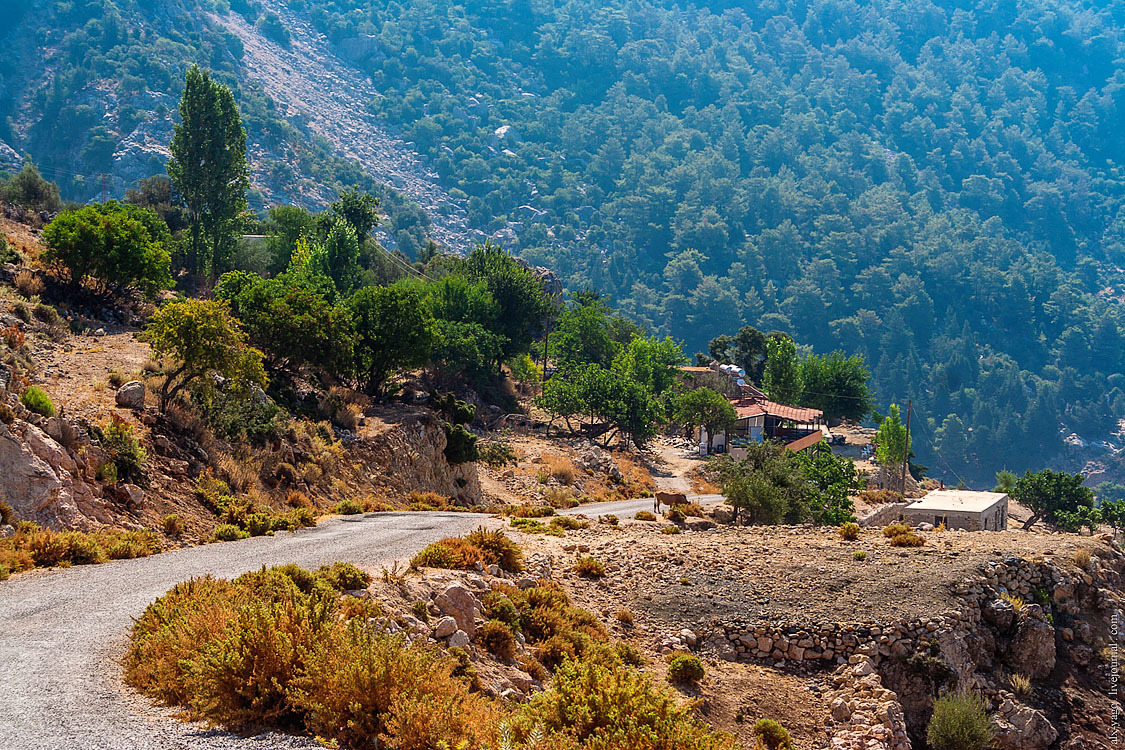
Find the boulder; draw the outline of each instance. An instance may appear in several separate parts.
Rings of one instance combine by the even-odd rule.
[[[61,445],[33,424],[16,421],[11,425],[0,424],[0,472],[5,500],[10,503],[18,518],[34,521],[54,528],[86,529],[113,522],[113,515],[105,501],[95,495],[92,489],[83,480],[77,463]]]
[[[115,401],[118,406],[135,410],[143,409],[145,402],[145,397],[146,389],[144,383],[140,381],[129,381],[121,386],[116,392]]]
[[[985,621],[997,628],[1002,633],[1009,633],[1015,620],[1015,611],[1013,606],[1009,601],[999,598],[991,601],[986,604],[983,609],[983,616]]]
[[[1026,605],[1019,614],[1017,619],[1016,632],[1008,648],[1006,661],[1013,670],[1027,675],[1033,679],[1044,679],[1053,671],[1056,660],[1055,628],[1047,622],[1041,608],[1037,605]]]
[[[999,750],[1045,750],[1053,744],[1058,736],[1058,732],[1041,712],[1027,706],[1020,706],[1006,716],[994,720],[995,737],[993,746]]]
[[[716,528],[716,524],[711,520],[703,518],[697,518],[693,517],[685,520],[684,525],[687,529],[694,531],[704,531]]]
[[[433,601],[441,611],[454,619],[459,629],[466,632],[470,637],[475,631],[475,621],[478,612],[476,599],[468,588],[459,582],[450,583]]]
[[[448,639],[448,646],[451,648],[464,648],[468,646],[471,640],[469,635],[463,630],[458,630]]]
[[[458,629],[456,620],[450,616],[444,616],[435,623],[433,630],[433,634],[435,638],[445,638],[454,634]]]
[[[711,516],[715,522],[725,524],[733,523],[735,519],[735,509],[729,505],[722,504],[714,507],[711,512]]]

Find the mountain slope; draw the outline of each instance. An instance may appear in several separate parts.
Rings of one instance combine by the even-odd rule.
[[[840,348],[866,356],[880,402],[914,400],[920,459],[947,479],[985,482],[1003,465],[1017,470],[1051,461],[1112,471],[1121,461],[1118,432],[1125,407],[1121,301],[1125,296],[1125,147],[1115,131],[1125,112],[1125,89],[1117,61],[1125,58],[1125,3],[1076,0],[940,5],[924,0],[836,0],[743,7],[716,0],[688,7],[654,0],[544,4],[515,0],[427,0],[387,4],[361,0],[236,0],[231,11],[205,0],[90,0],[58,5],[25,0],[26,15],[0,38],[18,54],[0,64],[0,139],[33,155],[73,198],[94,198],[107,171],[112,193],[160,166],[183,65],[198,60],[234,86],[254,144],[256,206],[272,200],[321,203],[341,184],[391,181],[425,206],[435,234],[453,244],[484,233],[561,274],[572,289],[594,284],[635,319],[696,349],[744,324],[786,331],[819,350]]]

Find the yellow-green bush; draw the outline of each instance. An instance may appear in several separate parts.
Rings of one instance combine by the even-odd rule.
[[[226,542],[239,540],[249,538],[250,534],[237,525],[228,523],[219,524],[213,531],[212,542]]]
[[[697,683],[705,677],[705,670],[701,661],[696,655],[682,653],[674,655],[669,663],[668,672],[668,677],[670,681],[682,683]]]
[[[690,706],[679,704],[670,690],[656,686],[646,675],[612,660],[591,660],[567,660],[556,672],[550,690],[537,694],[518,714],[515,725],[521,740],[529,737],[537,728],[549,737],[560,735],[571,740],[567,748],[667,748],[699,750],[732,750],[738,746],[733,737],[712,731],[707,725],[694,717]]]
[[[861,528],[856,522],[845,522],[839,526],[838,533],[841,538],[848,541],[853,541],[859,538]]]
[[[580,576],[590,578],[599,578],[604,577],[606,572],[603,564],[595,558],[588,556],[578,557],[573,566],[574,572]]]
[[[479,628],[475,636],[478,643],[488,651],[506,661],[511,661],[515,656],[517,644],[515,635],[510,625],[497,619],[492,619]]]
[[[752,729],[752,734],[762,747],[766,750],[794,750],[790,734],[782,725],[775,720],[766,718],[757,719]]]
[[[356,501],[351,499],[347,499],[339,502],[334,508],[334,512],[339,515],[355,515],[363,512],[362,506]]]

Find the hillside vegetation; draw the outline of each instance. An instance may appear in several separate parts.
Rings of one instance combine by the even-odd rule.
[[[188,61],[204,62],[235,89],[256,152],[255,186],[283,198],[309,175],[328,186],[364,181],[362,174],[242,77],[240,41],[201,12],[238,13],[278,45],[290,45],[290,26],[311,24],[380,91],[370,109],[425,156],[477,228],[494,233],[506,248],[557,271],[571,290],[593,285],[636,322],[695,351],[748,323],[763,331],[781,330],[822,352],[838,348],[865,356],[879,402],[915,400],[919,459],[948,479],[982,480],[1002,465],[1019,470],[1057,459],[1070,432],[1089,442],[1111,439],[1124,412],[1120,303],[1125,215],[1120,212],[1121,94],[1114,64],[1122,55],[1121,3],[965,3],[951,9],[921,0],[684,6],[654,2],[565,3],[425,2],[383,4],[354,0],[212,3],[182,0],[156,8],[123,0],[95,0],[46,6],[25,2],[5,40],[29,57],[9,56],[0,93],[1,138],[49,165],[72,197],[90,198],[100,187],[60,170],[100,173],[141,121],[165,130]]]

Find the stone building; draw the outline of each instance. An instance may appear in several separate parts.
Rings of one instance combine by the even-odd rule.
[[[903,520],[912,525],[927,523],[937,526],[943,523],[950,529],[977,530],[1003,530],[1007,528],[1009,498],[1007,494],[990,492],[943,489],[932,492],[901,509]]]

